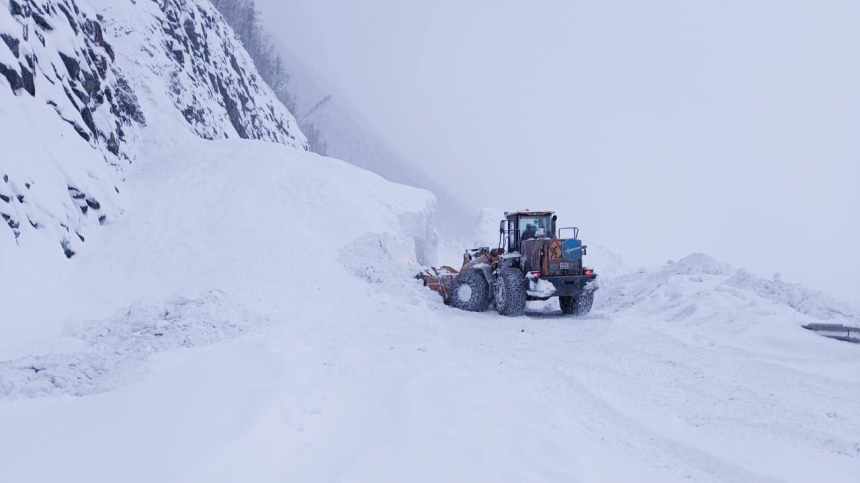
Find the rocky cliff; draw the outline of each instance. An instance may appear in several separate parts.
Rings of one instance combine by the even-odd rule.
[[[204,139],[237,138],[265,140],[307,150],[307,142],[290,113],[258,75],[247,52],[208,0],[0,0],[8,3],[0,8],[0,215],[9,229],[0,235],[20,245],[53,240],[58,251],[71,259],[85,241],[88,228],[110,222],[121,214],[121,182],[131,163],[146,160],[139,141],[153,120],[176,129],[188,129]]]

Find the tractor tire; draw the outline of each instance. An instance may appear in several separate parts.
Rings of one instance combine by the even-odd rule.
[[[569,296],[560,296],[559,299],[560,306],[563,314],[569,315],[582,316],[587,315],[591,310],[593,302],[593,291],[586,291],[577,297]]]
[[[524,275],[520,270],[513,268],[506,268],[495,272],[496,279],[494,295],[496,308],[499,314],[505,316],[520,316],[525,313],[527,293],[526,282]]]
[[[450,305],[458,309],[475,312],[481,312],[486,311],[490,303],[490,297],[489,286],[483,274],[477,271],[470,271],[456,276],[451,292],[450,299]]]

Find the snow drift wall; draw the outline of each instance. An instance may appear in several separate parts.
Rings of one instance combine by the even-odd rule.
[[[118,196],[124,168],[136,160],[146,158],[139,150],[139,139],[148,120],[167,121],[168,129],[187,129],[203,139],[240,138],[267,140],[305,150],[307,142],[292,116],[259,77],[250,58],[235,35],[211,4],[204,0],[3,0],[0,9],[0,137],[0,216],[9,230],[0,231],[0,246],[49,244],[56,253],[71,258],[85,241],[88,228],[110,222],[122,212]]]
[[[396,152],[387,142],[384,135],[376,131],[344,95],[324,80],[287,49],[281,49],[282,58],[290,75],[290,91],[296,95],[296,111],[304,113],[309,112],[316,104],[327,96],[332,96],[329,102],[321,109],[308,116],[303,122],[306,128],[310,125],[316,125],[321,131],[322,140],[326,145],[325,155],[339,159],[377,174],[392,182],[413,186],[433,192],[437,199],[437,227],[450,238],[458,237],[473,227],[474,208],[463,202],[442,183],[430,177],[415,165],[413,161]],[[271,30],[277,26],[267,24]]]

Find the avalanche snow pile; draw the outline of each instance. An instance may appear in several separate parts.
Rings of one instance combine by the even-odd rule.
[[[796,344],[798,340],[809,340],[797,335],[798,331],[803,332],[802,326],[823,321],[851,326],[860,327],[860,315],[849,304],[835,300],[818,292],[806,289],[800,285],[783,282],[778,275],[771,281],[756,277],[742,268],[733,273],[729,265],[702,254],[694,254],[675,262],[669,262],[658,270],[640,270],[615,278],[603,279],[595,303],[594,311],[604,316],[643,318],[659,317],[668,330],[700,338],[706,333],[722,335],[725,343],[733,345],[747,345],[758,344],[762,347]]]
[[[435,198],[428,192],[388,182],[377,175],[339,161],[278,144],[241,140],[205,140],[189,135],[171,137],[164,133],[156,138],[142,137],[149,157],[126,182],[126,212],[119,222],[106,226],[74,263],[46,264],[37,270],[10,263],[12,277],[0,277],[0,292],[5,300],[0,328],[7,351],[5,368],[18,374],[5,376],[19,389],[5,389],[8,396],[40,393],[33,388],[52,375],[66,394],[88,394],[113,384],[113,378],[81,387],[79,378],[51,372],[65,366],[59,362],[37,373],[18,356],[39,356],[55,361],[67,361],[51,346],[36,348],[26,345],[59,335],[69,323],[110,319],[110,314],[134,305],[145,298],[167,307],[177,295],[196,300],[196,294],[220,290],[240,306],[253,307],[253,312],[297,321],[330,309],[338,314],[352,302],[360,305],[373,286],[355,276],[361,272],[402,284],[420,262],[435,257],[436,237],[433,225]],[[149,347],[154,335],[144,332],[120,339]],[[243,317],[235,317],[233,323],[245,324]],[[325,300],[338,301],[329,307]],[[155,314],[152,324],[161,323]],[[173,162],[176,155],[184,162]]]
[[[788,306],[799,312],[821,320],[830,320],[839,319],[854,321],[855,325],[860,327],[860,313],[856,312],[848,302],[840,301],[816,291],[807,289],[800,284],[784,282],[779,274],[774,275],[772,280],[763,279],[754,275],[743,269],[739,269],[733,277],[726,281],[726,285],[750,291],[779,304]]]
[[[176,117],[175,128],[186,129],[203,138],[242,138],[268,140],[305,150],[307,142],[292,116],[259,77],[248,54],[212,5],[206,0],[94,0],[88,3],[75,0],[8,0],[0,10],[0,124],[4,155],[0,162],[0,215],[9,229],[0,232],[0,245],[7,254],[14,245],[35,246],[43,254],[53,251],[71,258],[86,240],[87,228],[113,222],[122,211],[119,199],[120,183],[129,164],[145,155],[138,141],[142,130],[151,118]]]
[[[23,345],[58,336],[66,324],[89,320],[112,320],[110,315],[150,296],[164,305],[179,294],[189,297],[221,289],[244,304],[264,298],[283,310],[306,306],[309,291],[336,293],[331,281],[352,278],[346,265],[355,263],[357,253],[338,262],[338,254],[357,239],[388,239],[412,263],[435,264],[436,234],[432,224],[436,198],[426,192],[390,183],[376,175],[337,161],[307,153],[307,141],[290,113],[260,79],[246,50],[207,0],[15,0],[0,8],[0,57],[5,73],[0,79],[0,125],[4,155],[0,162],[0,210],[6,223],[0,233],[1,349],[11,349],[3,358],[55,353],[54,346],[33,349]],[[94,389],[76,388],[67,393],[88,393]]]

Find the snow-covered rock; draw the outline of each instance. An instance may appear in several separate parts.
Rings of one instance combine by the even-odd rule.
[[[71,258],[86,240],[88,228],[115,221],[123,209],[118,194],[130,163],[147,159],[139,144],[140,133],[151,119],[166,125],[165,130],[188,130],[203,138],[245,138],[271,141],[304,150],[307,142],[290,113],[258,75],[247,52],[213,6],[207,0],[9,0],[0,11],[0,127],[3,155],[0,159],[0,215],[9,229],[0,231],[0,247],[53,245],[52,251]]]
[[[11,231],[0,230],[4,245],[14,241],[32,245],[37,238],[54,242],[53,251],[71,257],[85,238],[85,227],[112,221],[119,212],[117,201],[119,173],[131,159],[130,149],[145,118],[125,74],[117,67],[115,50],[105,36],[104,19],[89,5],[80,6],[72,0],[58,2],[10,0],[0,11],[0,125],[3,156],[0,160],[0,213]]]
[[[135,79],[147,81],[132,83],[138,91],[167,91],[174,106],[197,135],[205,139],[236,138],[265,140],[303,149],[307,149],[307,140],[298,127],[293,115],[280,102],[258,74],[252,60],[233,31],[208,0],[92,0],[104,14],[108,27],[108,34],[117,45],[119,63],[135,73]]]

